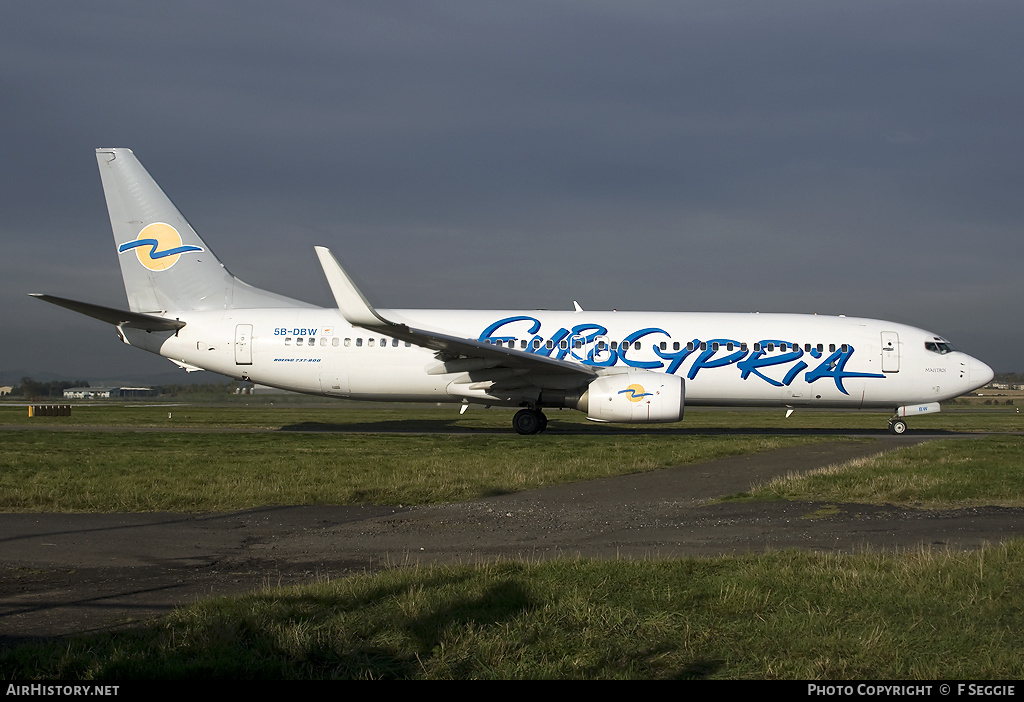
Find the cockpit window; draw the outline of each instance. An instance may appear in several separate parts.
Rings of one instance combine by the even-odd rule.
[[[933,341],[926,341],[925,346],[926,350],[943,355],[955,351],[955,348],[947,341],[937,339]]]

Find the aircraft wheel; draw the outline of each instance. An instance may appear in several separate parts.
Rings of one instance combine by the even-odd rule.
[[[513,420],[513,425],[518,434],[525,435],[530,435],[542,432],[546,425],[546,418],[541,411],[530,409],[522,409],[515,414]]]
[[[901,435],[905,433],[907,429],[907,423],[901,420],[893,420],[889,422],[889,431],[893,434],[897,435]]]

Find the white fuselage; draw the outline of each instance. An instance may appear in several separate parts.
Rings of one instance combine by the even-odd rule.
[[[684,377],[687,405],[873,408],[895,408],[916,403],[935,403],[960,395],[988,382],[993,372],[983,363],[950,347],[940,336],[909,326],[872,319],[788,314],[430,310],[380,310],[382,315],[396,322],[600,368],[645,370]],[[475,397],[467,373],[439,371],[434,351],[350,325],[336,308],[274,308],[173,314],[187,324],[177,334],[123,330],[128,342],[186,365],[298,392],[367,400],[442,402],[465,400],[499,405],[485,394]]]

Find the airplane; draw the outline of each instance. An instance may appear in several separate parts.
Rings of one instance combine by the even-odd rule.
[[[932,332],[897,323],[856,317],[797,314],[586,311],[575,301],[573,311],[375,309],[327,247],[314,247],[337,306],[328,309],[248,285],[231,274],[197,234],[129,149],[99,148],[96,155],[129,308],[122,310],[45,294],[31,295],[114,325],[122,342],[165,357],[187,371],[208,370],[233,378],[302,393],[359,400],[411,402],[462,402],[462,412],[470,405],[518,407],[511,424],[520,435],[538,434],[548,426],[544,409],[575,408],[595,422],[650,423],[682,421],[685,405],[799,408],[891,409],[888,431],[900,435],[907,430],[906,417],[938,412],[941,403],[989,383],[994,371]]]

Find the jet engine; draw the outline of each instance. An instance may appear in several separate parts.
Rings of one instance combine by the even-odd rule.
[[[635,369],[623,372],[601,375],[590,383],[575,408],[586,413],[590,420],[603,422],[644,423],[675,422],[682,419],[684,408],[684,379],[678,376]]]

